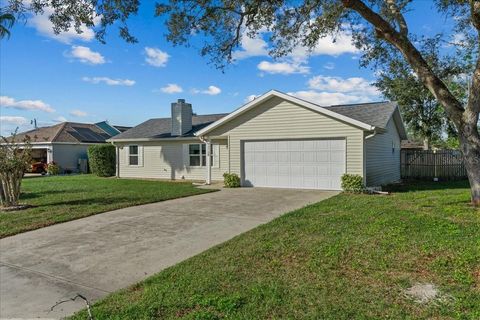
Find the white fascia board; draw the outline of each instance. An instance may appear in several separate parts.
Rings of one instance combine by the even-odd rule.
[[[162,141],[169,141],[173,142],[178,141],[199,140],[199,138],[194,136],[195,137],[187,137],[167,138],[141,138],[121,139],[107,139],[106,142],[114,143],[129,142],[141,142]]]
[[[402,115],[398,106],[398,103],[394,102],[395,106],[396,106],[394,110],[390,116],[387,122],[388,123],[392,118],[399,134],[400,138],[403,140],[408,139],[407,131],[405,127]]]
[[[371,131],[375,129],[375,127],[345,116],[339,114],[307,101],[295,97],[275,90],[271,90],[259,97],[242,106],[223,118],[196,132],[195,136],[202,136],[214,129],[253,108],[265,101],[275,96],[309,109],[316,112],[320,113],[347,123],[360,128],[364,130]]]

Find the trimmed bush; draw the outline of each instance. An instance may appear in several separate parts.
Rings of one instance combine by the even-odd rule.
[[[348,192],[358,193],[363,192],[365,188],[363,182],[363,177],[357,174],[343,174],[341,180],[341,186],[343,190],[343,191]]]
[[[100,177],[109,177],[115,175],[116,163],[116,149],[114,145],[108,144],[101,144],[99,145],[93,145],[88,148],[88,158],[90,170],[92,173]]]
[[[48,174],[51,175],[59,175],[61,169],[59,165],[54,162],[51,162],[47,164],[47,168],[46,169]]]
[[[223,175],[224,179],[224,183],[225,187],[232,188],[236,188],[240,187],[240,178],[237,174],[233,173],[224,173]]]

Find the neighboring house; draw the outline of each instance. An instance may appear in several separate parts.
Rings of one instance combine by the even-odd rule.
[[[401,149],[410,150],[424,150],[424,144],[416,141],[408,140],[402,140],[401,143]]]
[[[95,144],[106,143],[106,140],[122,132],[126,131],[129,127],[112,126],[106,121],[94,124],[67,122],[60,123],[52,126],[38,128],[17,134],[15,141],[21,144],[27,136],[30,137],[32,148],[32,157],[35,162],[42,162],[47,163],[54,162],[58,164],[63,172],[71,172],[86,171],[86,162],[80,159],[87,159],[87,151],[88,147]]]
[[[172,104],[172,118],[151,119],[108,140],[117,146],[117,176],[128,177],[203,180],[209,183],[213,180],[222,180],[225,172],[237,173],[241,178],[242,186],[275,187],[339,190],[343,173],[360,174],[369,187],[400,180],[400,140],[406,138],[406,132],[397,105],[390,102],[371,103],[323,107],[277,91],[270,91],[229,114],[199,115],[192,114],[192,106],[181,99]]]

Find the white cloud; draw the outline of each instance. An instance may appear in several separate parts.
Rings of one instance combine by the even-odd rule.
[[[241,47],[242,49],[233,52],[231,57],[235,60],[239,60],[255,56],[268,56],[268,45],[266,41],[262,39],[262,34],[259,34],[257,37],[253,38],[248,37],[246,33],[242,34]]]
[[[337,92],[320,92],[312,90],[308,90],[304,91],[290,92],[288,94],[295,96],[302,99],[310,101],[317,104],[325,106],[332,105],[342,104],[357,103],[368,102],[372,100],[369,97],[360,95],[356,95],[348,94]]]
[[[258,95],[253,94],[248,96],[247,96],[244,101],[246,103],[247,103],[254,100],[254,99],[258,97]]]
[[[44,102],[40,100],[21,100],[17,101],[13,98],[6,96],[0,96],[0,106],[7,108],[12,108],[20,110],[42,111],[51,113],[55,111],[54,109]]]
[[[28,121],[25,117],[17,116],[0,116],[0,122],[2,123],[18,125],[23,125],[28,123]]]
[[[104,83],[111,86],[132,86],[136,83],[134,80],[126,79],[114,79],[107,77],[83,77],[82,80],[86,82],[89,82],[95,84]]]
[[[221,89],[215,86],[211,85],[205,90],[193,89],[190,91],[194,94],[198,94],[198,93],[210,95],[217,95],[221,93]]]
[[[209,86],[207,90],[202,91],[201,93],[209,95],[217,95],[221,93],[221,89],[215,86],[211,85],[212,86]]]
[[[167,62],[169,59],[170,55],[169,55],[165,52],[157,48],[145,47],[144,50],[146,56],[145,61],[149,64],[156,67],[165,67]]]
[[[349,93],[353,92],[365,95],[372,96],[376,96],[380,94],[377,88],[373,86],[371,82],[366,79],[359,77],[353,77],[344,79],[340,77],[332,77],[319,75],[312,78],[308,81],[308,84],[310,89]]]
[[[57,35],[53,30],[53,23],[49,20],[49,16],[54,12],[52,8],[46,7],[43,14],[33,15],[28,21],[28,25],[36,29],[42,35],[67,44],[71,43],[73,40],[90,41],[95,38],[95,34],[93,30],[83,25],[79,29],[83,32],[78,34],[73,27],[66,32],[62,32]],[[99,23],[100,17],[97,17],[94,21],[95,24]]]
[[[55,122],[65,122],[69,121],[65,118],[66,117],[60,116],[52,120]]]
[[[341,32],[336,38],[329,36],[320,39],[314,49],[310,52],[304,47],[297,47],[293,50],[289,56],[296,61],[305,61],[310,56],[317,56],[321,55],[338,56],[342,54],[349,53],[356,53],[359,51],[352,43],[352,39],[351,35],[345,32]]]
[[[359,51],[352,43],[352,37],[350,33],[344,31],[339,33],[336,37],[328,36],[320,39],[315,47],[311,50],[301,46],[294,48],[291,53],[287,55],[287,58],[298,63],[306,63],[309,57],[312,56],[324,55],[337,56],[347,53],[356,53]],[[269,45],[263,38],[267,30],[261,30],[255,38],[251,39],[245,31],[243,35],[242,34],[241,49],[233,52],[233,58],[237,60],[258,56],[267,56],[270,49]]]
[[[79,60],[84,63],[91,64],[103,64],[106,62],[104,57],[98,52],[93,51],[89,48],[84,46],[72,46],[72,49],[69,54],[70,56]]]
[[[332,62],[327,62],[323,67],[328,70],[333,70],[335,68],[335,64]]]
[[[288,93],[303,99],[311,101],[317,104],[326,106],[331,105],[369,102],[380,99],[380,92],[373,86],[371,82],[364,78],[356,77],[347,78],[335,77],[331,77],[319,75],[311,78],[307,83],[309,88],[308,90],[293,92]]]
[[[164,87],[160,88],[160,91],[166,93],[170,94],[179,93],[183,92],[183,90],[180,86],[176,84],[171,83],[169,84],[168,84]]]
[[[285,74],[283,75],[299,73],[302,74],[309,73],[309,67],[300,64],[287,62],[274,62],[262,61],[256,66],[260,70],[272,74]]]
[[[83,117],[87,116],[87,112],[80,110],[72,110],[70,113],[70,115],[77,117]]]

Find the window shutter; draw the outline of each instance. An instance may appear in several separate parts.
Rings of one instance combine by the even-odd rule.
[[[185,167],[188,167],[190,162],[189,159],[189,144],[183,144],[182,147],[182,153],[183,163]]]
[[[218,168],[219,168],[220,156],[220,152],[219,144],[213,144],[213,167]]]
[[[130,165],[129,158],[129,153],[130,147],[129,145],[125,145],[124,147],[125,153],[125,165],[128,165],[126,166]]]
[[[138,148],[138,166],[143,166],[144,164],[144,147],[139,145]]]

